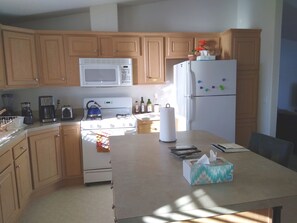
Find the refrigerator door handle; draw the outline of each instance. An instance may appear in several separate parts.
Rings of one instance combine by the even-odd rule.
[[[186,97],[186,131],[191,130],[191,123],[193,120],[193,106],[194,98],[192,95],[188,97]]]

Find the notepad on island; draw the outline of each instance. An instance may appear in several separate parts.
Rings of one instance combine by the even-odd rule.
[[[229,153],[236,152],[240,152],[251,151],[242,146],[234,143],[221,143],[219,144],[210,144],[214,147],[224,152]]]

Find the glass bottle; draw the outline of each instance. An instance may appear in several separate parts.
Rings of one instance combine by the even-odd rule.
[[[139,113],[140,112],[139,108],[139,104],[138,101],[135,101],[135,113]]]
[[[142,96],[141,98],[140,107],[140,111],[141,113],[145,113],[145,104]]]
[[[147,104],[147,112],[149,113],[153,111],[153,107],[150,99],[148,99]]]

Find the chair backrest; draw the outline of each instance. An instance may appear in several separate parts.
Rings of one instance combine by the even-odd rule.
[[[250,138],[249,146],[248,148],[252,151],[258,154],[276,162],[282,165],[287,167],[289,163],[290,155],[292,154],[294,146],[293,143],[288,141],[277,138],[259,133],[252,133],[251,137]]]

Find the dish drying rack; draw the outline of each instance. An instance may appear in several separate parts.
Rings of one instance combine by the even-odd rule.
[[[12,130],[15,130],[19,128],[23,125],[24,117],[22,116],[0,116],[0,132]]]

